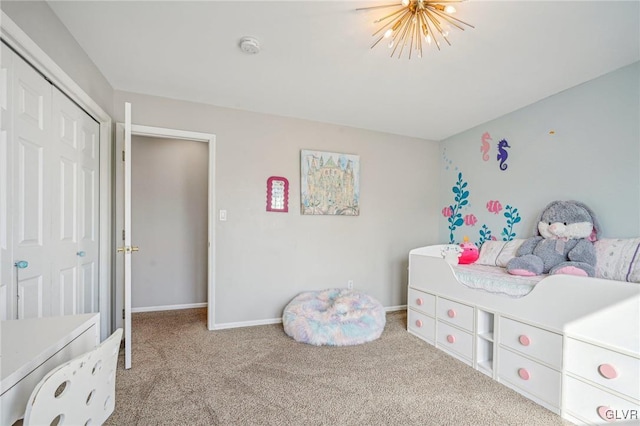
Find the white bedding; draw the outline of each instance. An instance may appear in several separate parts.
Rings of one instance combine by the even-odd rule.
[[[456,277],[459,282],[471,288],[484,290],[491,293],[495,293],[509,296],[515,298],[523,297],[533,290],[534,286],[540,281],[548,275],[544,275],[528,277],[511,275],[507,272],[505,268],[477,264],[459,265],[451,265]]]

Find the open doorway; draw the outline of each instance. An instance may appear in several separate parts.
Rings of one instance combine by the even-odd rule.
[[[213,214],[215,210],[215,135],[195,132],[122,123],[116,125],[116,152],[118,157],[122,156],[122,161],[116,161],[115,180],[115,223],[114,244],[122,255],[117,255],[114,263],[115,273],[114,304],[115,312],[115,327],[125,327],[125,368],[131,368],[131,289],[136,288],[136,283],[131,281],[132,273],[131,269],[132,255],[137,256],[144,249],[136,242],[136,229],[131,227],[131,184],[132,166],[131,153],[134,148],[125,149],[127,139],[136,136],[148,137],[158,139],[173,139],[179,142],[188,141],[207,144],[207,216],[206,279],[207,328],[213,330],[215,326],[214,318],[215,282],[215,247]],[[168,244],[173,251],[179,249],[167,238]],[[186,305],[182,301],[170,305]],[[124,109],[130,111],[130,107],[127,103]],[[162,233],[162,229],[156,231]]]
[[[132,135],[132,173],[131,186],[133,238],[139,250],[132,258],[132,277],[131,300],[133,313],[193,308],[207,306],[208,201],[208,144],[195,141]]]

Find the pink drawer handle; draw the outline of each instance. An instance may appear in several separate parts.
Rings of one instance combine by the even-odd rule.
[[[521,368],[518,370],[518,374],[521,379],[525,380],[529,380],[531,376],[529,372],[525,368]]]
[[[417,300],[416,298],[416,303],[418,306],[422,306],[423,304],[424,303],[422,298],[418,298]]]
[[[520,335],[518,339],[520,344],[524,346],[528,346],[531,344],[531,340],[528,336],[524,335]]]
[[[614,422],[615,420],[615,414],[613,410],[610,407],[606,406],[600,406],[597,408],[597,412],[599,416],[599,417],[607,422]]]
[[[417,327],[422,327],[423,325],[423,323],[419,318],[415,323]]]
[[[455,336],[451,335],[447,335],[447,342],[451,344],[455,343],[456,339]]]
[[[448,317],[453,318],[457,315],[456,314],[455,310],[451,309],[450,308],[447,312]]]
[[[609,364],[602,364],[598,366],[598,371],[604,378],[609,379],[614,379],[618,377],[618,373],[616,369],[613,365]]]

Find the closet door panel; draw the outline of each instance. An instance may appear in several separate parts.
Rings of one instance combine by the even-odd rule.
[[[56,146],[52,188],[53,200],[52,207],[53,229],[52,254],[54,259],[53,266],[53,315],[79,314],[80,294],[78,274],[78,211],[79,135],[80,119],[82,111],[59,91],[54,88],[52,101],[53,131],[52,144]]]
[[[80,209],[80,243],[91,246],[85,248],[95,250],[97,254],[99,230],[98,226],[99,176],[98,142],[99,138],[99,125],[89,117],[86,116],[82,118],[82,125],[80,135],[80,160],[81,164],[80,173],[81,191],[78,198]]]
[[[61,157],[58,165],[59,169],[60,186],[58,194],[59,210],[59,220],[57,224],[57,237],[60,242],[70,244],[75,246],[77,242],[77,230],[78,226],[77,221],[77,173],[78,165],[73,159]]]
[[[99,160],[99,124],[85,114],[82,118],[82,132],[80,140],[80,148],[82,159],[84,164],[91,164],[91,169],[97,169]]]
[[[71,268],[60,270],[58,280],[58,287],[54,293],[52,302],[54,306],[53,311],[60,315],[70,315],[78,313],[78,294],[77,273],[77,269],[75,266]]]
[[[81,117],[80,136],[80,159],[81,165],[79,169],[80,175],[79,181],[80,185],[78,200],[79,210],[79,249],[81,254],[80,261],[80,284],[82,293],[81,298],[81,308],[83,313],[95,312],[99,311],[99,279],[98,272],[99,250],[99,223],[98,219],[99,209],[99,125],[85,114]]]
[[[15,146],[17,153],[16,172],[17,207],[16,228],[16,241],[17,245],[24,248],[43,247],[45,240],[45,225],[44,156],[44,148],[36,140],[19,137]]]
[[[43,132],[47,129],[48,121],[45,115],[50,106],[50,87],[46,81],[39,81],[38,79],[43,80],[33,70],[29,70],[25,63],[24,66],[18,67],[23,71],[27,70],[27,73],[19,73],[17,79],[17,88],[16,93],[17,107],[15,111],[17,117],[25,122],[29,128]]]
[[[85,313],[98,312],[99,308],[98,303],[98,281],[97,266],[96,262],[91,261],[81,265],[80,272],[80,283],[82,308]]]
[[[13,146],[14,169],[12,186],[16,192],[13,195],[13,261],[27,261],[29,266],[17,270],[18,318],[26,318],[51,315],[51,309],[49,301],[51,296],[51,267],[50,254],[47,250],[51,237],[51,218],[50,179],[46,178],[48,168],[52,161],[50,137],[51,125],[51,86],[20,58],[14,57],[14,66],[15,76],[13,80],[14,141]]]
[[[37,318],[45,316],[45,306],[44,301],[48,299],[45,293],[45,279],[43,274],[36,274],[32,276],[25,277],[23,278],[19,273],[18,286],[18,319],[31,318]]]
[[[16,315],[16,287],[13,260],[13,244],[12,217],[13,205],[12,201],[13,159],[12,145],[9,141],[13,140],[13,122],[12,107],[13,99],[12,95],[13,67],[13,52],[1,43],[0,49],[0,320],[14,319]]]

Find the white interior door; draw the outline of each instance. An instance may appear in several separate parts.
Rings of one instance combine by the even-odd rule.
[[[123,327],[125,344],[125,369],[131,368],[132,360],[131,294],[132,280],[131,267],[132,269],[131,254],[139,248],[131,246],[132,237],[131,216],[131,138],[132,134],[131,113],[131,103],[125,103],[125,124],[118,123],[116,131],[116,223],[117,255],[115,259],[116,267],[116,297],[114,301],[116,316],[116,327]]]
[[[214,271],[215,247],[213,235],[214,229],[213,213],[215,209],[214,193],[215,183],[214,179],[215,151],[215,135],[188,131],[136,125],[131,124],[131,104],[125,102],[125,123],[117,123],[116,128],[116,162],[115,166],[116,210],[115,227],[118,252],[124,254],[116,256],[116,277],[115,284],[117,296],[114,300],[116,327],[124,327],[125,349],[125,368],[130,368],[132,364],[132,352],[131,325],[132,303],[131,295],[132,281],[132,268],[131,255],[138,251],[138,247],[132,246],[131,195],[131,175],[132,157],[131,150],[132,134],[146,136],[197,141],[209,143],[208,200],[208,234],[209,243],[207,259],[208,266],[207,289],[207,298],[208,302],[207,323],[210,330],[214,330]]]
[[[124,231],[122,251],[124,255],[124,323],[125,345],[125,369],[131,368],[131,352],[132,348],[131,335],[131,255],[133,251],[131,244],[131,103],[125,103],[124,155],[123,153],[124,164],[124,222],[123,227]]]

